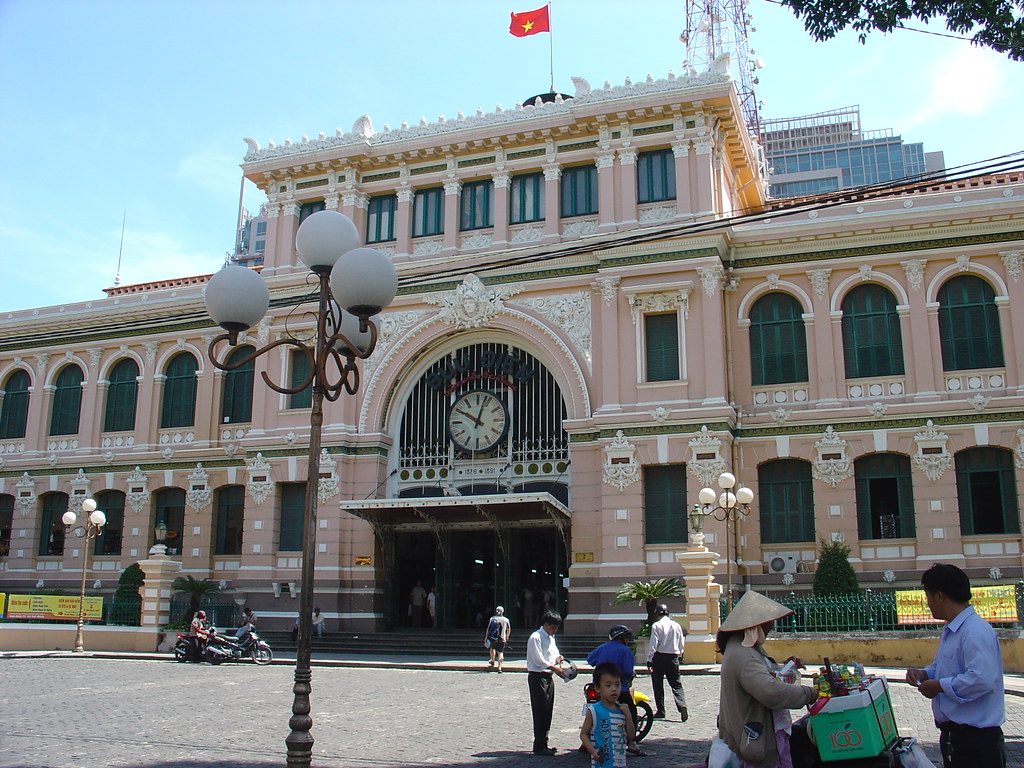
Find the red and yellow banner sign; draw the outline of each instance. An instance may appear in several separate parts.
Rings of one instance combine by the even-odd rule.
[[[6,595],[0,592],[0,620],[5,618],[5,602]]]
[[[8,595],[6,619],[77,620],[79,615],[79,597],[64,595]],[[85,620],[102,620],[103,597],[87,597],[82,604]]]
[[[972,587],[972,598],[971,603],[979,616],[991,623],[1010,623],[1018,621],[1015,585],[998,585],[1000,586]],[[944,623],[933,617],[927,605],[924,590],[899,590],[895,592],[896,600],[897,623],[901,625],[938,624]]]

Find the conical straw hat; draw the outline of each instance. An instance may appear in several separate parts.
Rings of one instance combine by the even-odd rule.
[[[746,591],[730,613],[720,627],[720,631],[740,631],[780,619],[793,613],[792,610],[768,597],[753,591]]]

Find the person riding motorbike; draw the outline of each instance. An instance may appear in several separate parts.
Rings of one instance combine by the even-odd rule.
[[[619,702],[626,704],[629,709],[633,722],[637,723],[637,709],[633,699],[632,684],[635,676],[634,661],[634,654],[629,645],[635,635],[627,625],[614,625],[608,633],[609,640],[591,651],[586,660],[593,668],[602,663],[613,663],[618,667],[621,673],[621,688]]]
[[[209,635],[209,630],[206,624],[206,615],[204,611],[200,610],[195,615],[191,623],[188,636],[193,646],[195,654],[197,658],[202,658]]]

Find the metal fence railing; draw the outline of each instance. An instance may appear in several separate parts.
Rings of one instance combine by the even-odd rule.
[[[793,614],[776,622],[775,631],[781,633],[908,631],[939,628],[938,624],[901,624],[898,620],[896,606],[896,589],[866,590],[854,594],[817,596],[809,593],[798,594],[794,592],[767,593],[769,597],[793,610]],[[1014,584],[1017,620],[993,625],[1008,628],[1024,628],[1024,581]],[[720,602],[721,617],[723,622],[729,612],[724,597]]]
[[[239,607],[233,602],[218,602],[208,598],[202,598],[199,603],[199,609],[206,613],[206,620],[214,626],[222,629],[236,626],[239,615]],[[190,595],[185,594],[177,594],[172,596],[170,607],[170,624],[189,624],[193,618]]]

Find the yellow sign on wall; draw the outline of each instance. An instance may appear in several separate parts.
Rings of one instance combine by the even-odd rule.
[[[5,600],[6,596],[2,593],[0,593],[0,620],[5,619]]]
[[[971,587],[972,598],[971,603],[980,617],[991,623],[1010,623],[1018,620],[1015,585],[998,585],[1000,586]],[[942,624],[941,620],[933,618],[923,590],[900,590],[895,592],[896,600],[897,623],[901,625],[930,624]]]
[[[63,595],[8,595],[7,619],[77,620],[79,613],[79,597]],[[82,604],[85,620],[102,620],[103,597],[87,597]]]

